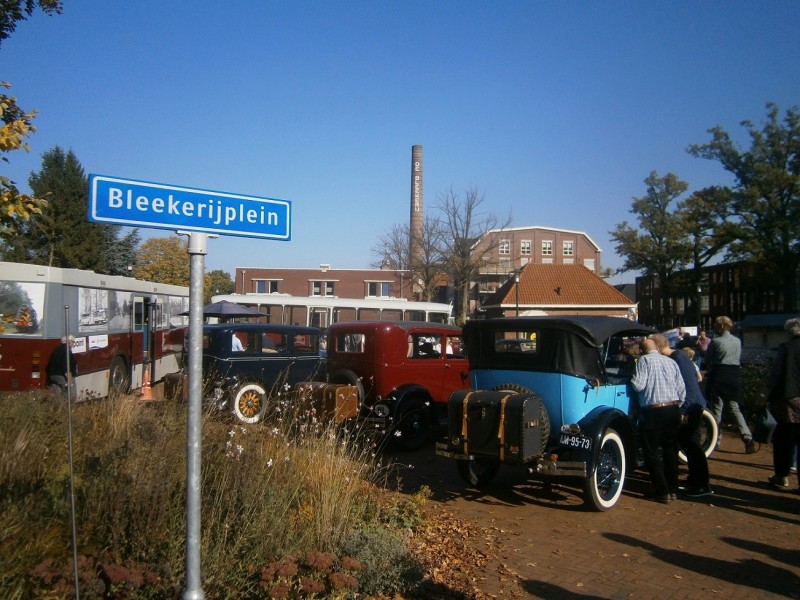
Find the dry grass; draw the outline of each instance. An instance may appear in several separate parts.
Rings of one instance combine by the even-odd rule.
[[[270,418],[260,425],[243,427],[217,415],[204,416],[202,451],[202,565],[206,598],[228,597],[232,588],[241,597],[269,597],[275,585],[287,586],[301,597],[301,576],[266,567],[285,558],[301,565],[304,558],[323,551],[337,558],[320,580],[328,590],[343,574],[347,554],[363,567],[354,579],[362,578],[361,591],[379,592],[382,579],[370,574],[370,564],[384,568],[385,556],[369,556],[374,552],[397,552],[401,560],[394,560],[394,582],[410,573],[399,532],[418,516],[418,498],[406,500],[380,490],[385,471],[377,461],[371,441],[318,420],[312,412],[298,412],[285,400],[276,402]],[[121,597],[171,598],[181,589],[184,566],[186,457],[186,405],[170,402],[141,403],[135,396],[73,404],[73,464],[78,544],[84,597],[100,597],[111,589]],[[4,395],[0,429],[0,592],[3,597],[68,597],[72,591],[67,412],[65,402],[38,394]],[[362,544],[364,530],[380,540]]]

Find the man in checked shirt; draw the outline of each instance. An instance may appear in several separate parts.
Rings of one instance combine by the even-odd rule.
[[[631,382],[634,389],[638,392],[641,411],[640,431],[644,449],[645,458],[654,490],[653,500],[666,504],[677,498],[678,482],[678,456],[677,433],[681,423],[680,407],[686,396],[685,384],[677,365],[673,360],[659,352],[654,341],[649,338],[642,341],[642,355],[637,362],[635,372]]]

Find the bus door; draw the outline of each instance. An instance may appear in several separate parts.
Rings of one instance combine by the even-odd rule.
[[[149,362],[153,368],[156,351],[153,337],[159,315],[157,311],[157,303],[153,302],[149,296],[134,296],[133,303],[131,354],[132,367]],[[150,377],[154,380],[155,374],[151,370]]]
[[[309,321],[308,326],[317,327],[321,329],[325,329],[329,326],[328,319],[328,309],[323,307],[310,307]]]

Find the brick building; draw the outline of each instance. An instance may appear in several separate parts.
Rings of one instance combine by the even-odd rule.
[[[334,269],[324,264],[317,268],[296,268],[236,267],[235,293],[277,293],[303,297],[377,298],[406,298],[409,291],[408,271],[401,271],[381,269]]]
[[[743,320],[748,315],[760,314],[783,313],[788,311],[781,284],[768,274],[764,268],[753,262],[742,261],[702,267],[696,275],[693,271],[684,271],[677,274],[675,290],[667,301],[670,314],[665,314],[663,303],[664,298],[663,289],[656,276],[636,277],[636,296],[639,303],[640,322],[665,329],[675,327],[696,327],[710,331],[715,317],[726,314],[735,322]]]
[[[488,231],[474,245],[474,254],[484,257],[478,279],[473,286],[471,298],[471,309],[484,304],[490,295],[499,289],[517,271],[528,264],[547,265],[580,265],[599,276],[601,272],[601,249],[587,234],[577,231],[536,226]]]

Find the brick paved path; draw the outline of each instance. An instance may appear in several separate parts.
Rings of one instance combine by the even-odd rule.
[[[482,494],[466,489],[456,474],[454,462],[435,456],[430,448],[400,460],[415,466],[404,470],[405,489],[412,491],[424,483],[433,490],[433,498],[458,515],[487,531],[472,543],[491,559],[478,587],[490,598],[596,598],[677,599],[800,598],[800,494],[773,490],[764,483],[771,472],[771,446],[765,446],[755,455],[744,454],[742,443],[727,432],[720,449],[712,455],[710,466],[714,496],[693,500],[679,500],[665,506],[642,498],[650,490],[644,471],[629,474],[625,494],[615,508],[603,514],[584,510],[579,489],[560,485],[548,486],[535,479],[528,481],[523,471],[504,466],[490,490]],[[794,490],[798,482],[794,475],[791,481]]]

